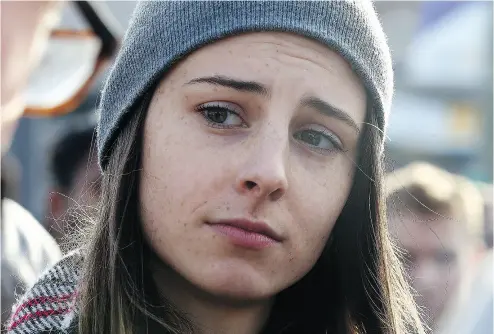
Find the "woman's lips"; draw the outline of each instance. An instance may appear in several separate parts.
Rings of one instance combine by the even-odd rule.
[[[281,241],[281,237],[266,224],[261,222],[255,222],[247,220],[220,220],[222,221],[211,222],[207,224],[216,232],[227,237],[232,243],[238,246],[254,249],[262,249],[273,245]]]

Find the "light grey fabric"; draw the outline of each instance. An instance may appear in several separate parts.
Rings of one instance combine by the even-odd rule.
[[[132,18],[121,49],[104,88],[99,109],[98,141],[99,161],[104,171],[113,141],[129,115],[145,92],[157,82],[172,66],[178,60],[204,45],[226,37],[246,32],[261,31],[278,31],[291,32],[317,40],[337,52],[347,60],[366,86],[373,109],[379,121],[379,127],[384,131],[386,118],[389,111],[393,90],[393,74],[390,54],[384,33],[372,4],[369,0],[344,1],[145,1],[138,4]]]
[[[2,282],[1,286],[2,314],[2,322],[6,320],[10,314],[13,305],[18,294],[22,294],[24,290],[32,286],[43,272],[60,260],[62,258],[62,254],[58,245],[54,239],[32,215],[15,201],[4,198],[1,205],[2,211],[2,246]]]
[[[492,251],[488,251],[484,259],[478,264],[474,278],[471,283],[470,292],[464,299],[450,303],[441,318],[438,328],[435,332],[438,334],[493,334],[493,323],[494,299],[493,294],[494,290],[493,283],[493,265],[494,255]]]

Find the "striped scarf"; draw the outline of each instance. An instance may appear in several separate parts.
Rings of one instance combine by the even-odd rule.
[[[77,312],[75,305],[77,293],[77,286],[79,274],[82,262],[82,256],[80,251],[75,251],[67,255],[54,266],[41,275],[38,280],[18,302],[13,308],[13,313],[8,325],[8,329],[7,334],[29,334],[49,332],[50,333],[66,333],[68,334],[76,332],[72,328],[75,323]]]

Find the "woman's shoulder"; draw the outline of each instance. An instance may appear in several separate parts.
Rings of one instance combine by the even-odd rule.
[[[56,264],[42,274],[34,285],[24,294],[13,308],[13,313],[8,325],[8,334],[35,333],[42,333],[46,332],[55,333],[67,333],[72,321],[77,311],[75,306],[75,302],[78,291],[77,287],[83,259],[82,250],[75,250],[65,256]]]

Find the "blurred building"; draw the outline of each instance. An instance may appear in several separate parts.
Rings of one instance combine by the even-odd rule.
[[[387,149],[387,168],[394,169],[417,159],[429,161],[453,172],[465,175],[475,180],[492,183],[493,141],[492,133],[493,117],[492,93],[493,3],[489,1],[482,2],[468,1],[376,1],[375,5],[389,39],[394,59],[396,90],[392,113],[389,121]],[[12,147],[12,152],[22,164],[22,174],[21,203],[42,221],[49,183],[47,168],[48,151],[60,128],[76,120],[77,113],[54,120],[26,119],[21,122],[18,135]],[[119,24],[125,29],[136,1],[97,1],[98,5],[109,6]],[[63,15],[61,26],[83,28],[85,23],[68,6]]]
[[[456,173],[465,175],[475,180],[492,182],[493,141],[492,132],[493,117],[492,92],[493,9],[492,2],[426,1],[378,1],[376,6],[380,14],[394,54],[396,91],[388,131],[388,168],[393,169],[415,160],[427,160]]]

